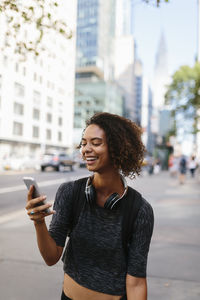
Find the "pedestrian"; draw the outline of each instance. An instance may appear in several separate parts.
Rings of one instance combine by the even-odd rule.
[[[190,171],[191,176],[192,178],[195,177],[195,173],[197,166],[197,164],[196,159],[194,155],[193,154],[190,158],[190,159],[188,163],[188,167]]]
[[[183,155],[181,155],[179,162],[179,182],[180,184],[184,184],[185,182],[185,177],[187,170],[187,164],[186,157]]]
[[[80,145],[83,158],[86,162],[87,167],[91,174],[88,178],[62,184],[57,191],[54,207],[54,211],[48,214],[43,213],[44,209],[50,207],[49,203],[35,208],[35,204],[41,202],[42,197],[32,199],[33,186],[29,189],[26,209],[30,219],[34,221],[37,237],[37,241],[40,252],[47,265],[53,265],[57,263],[61,256],[64,263],[64,279],[61,299],[86,300],[117,300],[122,299],[147,300],[146,270],[148,253],[153,229],[154,220],[152,207],[138,192],[132,189],[127,185],[125,177],[135,178],[135,175],[139,175],[145,150],[141,140],[141,130],[136,124],[125,118],[108,113],[97,113],[87,121]],[[134,223],[131,227],[131,233],[124,248],[123,224],[127,222],[125,215],[129,214],[129,222],[134,211],[129,205],[138,198],[141,202]],[[53,215],[48,231],[45,221],[45,217],[49,214]],[[64,255],[63,250],[67,235],[69,237]],[[77,218],[78,206],[81,207]],[[72,199],[78,201],[73,204]],[[79,182],[85,183],[79,186]],[[74,188],[78,186],[79,190]]]
[[[178,173],[179,167],[179,158],[176,156],[172,154],[169,157],[168,163],[169,171],[171,177],[176,177]]]

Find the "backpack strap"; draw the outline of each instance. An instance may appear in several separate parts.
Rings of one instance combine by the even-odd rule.
[[[80,214],[85,202],[85,201],[82,200],[86,198],[81,196],[81,195],[85,195],[85,187],[88,177],[84,177],[86,178],[77,179],[79,180],[74,181],[73,194],[72,198],[73,196],[72,202],[73,200],[72,213],[72,230],[76,225],[78,221]]]
[[[142,195],[134,189],[130,187],[128,187],[127,198],[121,201],[123,202],[122,209],[123,216],[122,221],[122,243],[125,254],[128,259],[128,248],[131,241],[132,235],[134,231],[134,224],[143,201],[142,200]]]

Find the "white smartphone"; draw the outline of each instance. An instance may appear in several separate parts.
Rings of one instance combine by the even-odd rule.
[[[33,177],[23,177],[23,180],[28,190],[29,190],[31,185],[35,186],[34,187],[34,190],[32,195],[33,199],[38,197],[42,195],[41,194],[38,186],[37,183]],[[40,206],[45,204],[45,201],[42,201],[40,202],[34,206]],[[45,212],[48,213],[50,212],[50,209],[45,209]]]

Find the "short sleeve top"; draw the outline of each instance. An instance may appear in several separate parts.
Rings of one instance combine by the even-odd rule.
[[[54,207],[56,213],[52,218],[49,229],[50,234],[58,246],[65,246],[66,237],[70,235],[63,258],[64,264],[64,272],[66,273],[79,284],[87,288],[100,292],[113,295],[121,295],[125,294],[126,288],[126,273],[138,277],[146,277],[147,259],[153,228],[154,220],[153,211],[151,206],[144,198],[136,219],[134,231],[129,248],[128,255],[128,259],[125,255],[121,239],[122,219],[121,208],[120,204],[113,210],[103,208],[96,205],[92,207],[85,201],[77,223],[72,231],[72,206],[73,182],[68,182],[61,185],[57,192]],[[125,195],[120,201],[127,201]],[[80,196],[85,198],[85,194]]]

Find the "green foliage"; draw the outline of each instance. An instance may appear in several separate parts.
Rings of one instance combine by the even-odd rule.
[[[45,36],[51,32],[57,33],[63,37],[68,39],[72,37],[72,32],[71,30],[64,21],[59,19],[58,16],[57,11],[59,7],[58,3],[53,1],[39,0],[24,1],[10,0],[8,1],[4,0],[0,2],[0,15],[4,18],[6,26],[6,30],[5,35],[6,36],[5,43],[0,50],[3,51],[8,48],[13,49],[14,53],[18,53],[21,58],[25,59],[28,52],[35,53],[33,54],[38,55],[45,48],[42,45],[42,41]]]
[[[171,105],[172,112],[175,116],[177,112],[183,113],[186,118],[193,118],[194,122],[193,129],[195,134],[198,130],[197,123],[199,122],[200,116],[198,112],[200,109],[200,63],[195,63],[194,67],[184,66],[180,67],[172,76],[172,81],[168,88],[167,92],[165,96],[165,103]]]

